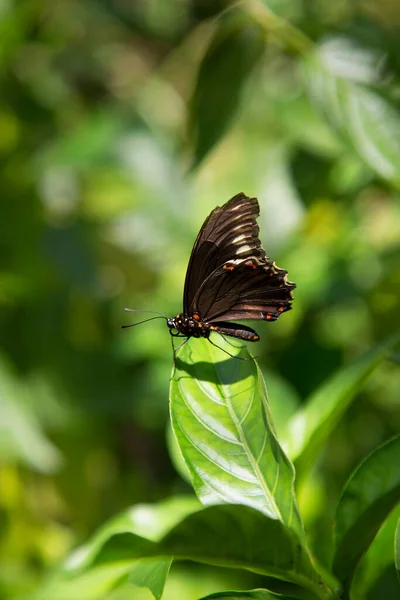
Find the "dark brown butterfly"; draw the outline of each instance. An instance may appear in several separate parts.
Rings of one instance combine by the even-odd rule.
[[[188,337],[209,337],[211,330],[248,341],[259,341],[259,336],[252,328],[231,322],[237,320],[276,320],[282,313],[291,309],[292,291],[296,284],[287,281],[287,271],[279,268],[267,257],[258,237],[259,229],[256,220],[259,215],[259,205],[256,198],[249,198],[241,192],[228,201],[224,206],[215,208],[204,223],[195,242],[190,258],[185,281],[183,304],[183,312],[167,322],[172,334]]]
[[[203,224],[193,247],[185,279],[183,306],[183,312],[172,318],[166,318],[171,335],[177,337],[200,337],[209,338],[211,331],[249,341],[259,341],[259,335],[250,327],[232,322],[238,320],[252,320],[275,321],[282,313],[291,309],[292,291],[296,286],[287,280],[287,271],[279,268],[267,257],[258,237],[259,229],[256,220],[259,215],[259,205],[256,198],[249,198],[244,193],[239,193],[222,206],[214,209]]]

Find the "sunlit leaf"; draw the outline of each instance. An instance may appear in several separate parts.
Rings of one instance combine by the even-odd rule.
[[[229,505],[220,505],[194,511],[176,524],[157,541],[152,541],[137,534],[138,529],[130,523],[126,513],[106,527],[83,547],[72,556],[67,565],[67,572],[71,575],[93,566],[108,565],[121,561],[172,556],[177,559],[186,559],[226,567],[243,568],[275,578],[284,580],[311,591],[321,590],[322,583],[319,576],[312,565],[307,551],[302,545],[297,535],[278,520],[269,518],[260,512],[247,506]],[[148,505],[139,509],[147,513],[145,520],[151,522],[152,510],[165,512],[165,505],[152,507]],[[327,587],[326,599],[331,597]]]
[[[22,600],[70,600],[74,599],[78,600],[98,600],[103,599],[105,594],[112,590],[116,585],[125,580],[132,568],[132,561],[115,561],[113,564],[96,567],[78,576],[71,578],[64,577],[57,574],[52,576],[36,590],[27,596],[23,596]]]
[[[344,36],[336,36],[324,40],[318,47],[318,55],[322,63],[331,74],[349,81],[366,84],[378,84],[381,76],[382,66],[384,56],[371,48],[367,48],[358,44],[355,40]]]
[[[276,438],[269,409],[264,381],[255,361],[235,359],[205,340],[194,339],[185,344],[177,356],[175,376],[171,382],[170,399],[172,425],[184,459],[190,471],[194,488],[201,501],[204,505],[227,503],[243,504],[261,511],[269,517],[283,522],[302,538],[303,528],[297,507],[294,491],[294,468],[283,452]],[[249,355],[246,349],[234,346],[220,337],[217,342],[227,351],[248,359]]]
[[[146,549],[151,540],[158,540],[170,529],[199,506],[198,500],[191,496],[177,496],[155,505],[137,505],[115,517],[98,530],[89,542],[72,553],[65,563],[63,572],[56,575],[42,585],[30,600],[44,600],[56,598],[62,600],[77,597],[90,600],[101,597],[118,582],[127,580],[129,574],[129,581],[137,586],[149,588],[156,600],[161,598],[172,559],[165,556],[140,560],[142,556],[139,551],[135,553],[134,543],[132,543],[132,556],[120,559],[117,552],[112,561],[93,566],[92,563],[110,538],[129,532],[133,539],[140,540]]]
[[[232,121],[238,108],[243,88],[252,70],[255,66],[263,53],[265,33],[262,27],[247,14],[241,11],[234,11],[229,13],[220,19],[213,38],[201,64],[190,109],[190,120],[189,125],[194,148],[193,166],[197,166],[223,135]]]
[[[364,355],[355,362],[336,373],[320,386],[316,390],[305,403],[304,407],[292,418],[288,425],[287,436],[284,445],[291,459],[300,462],[303,469],[319,453],[330,434],[343,414],[374,370],[388,355],[400,338],[398,333]]]
[[[266,590],[262,589],[255,589],[257,590],[237,591],[231,591],[219,592],[211,594],[201,598],[200,600],[270,600],[274,597]]]
[[[171,563],[171,559],[147,559],[134,561],[130,560],[122,561],[116,561],[108,565],[104,564],[96,566],[81,574],[71,577],[67,577],[63,574],[57,574],[52,576],[42,585],[38,589],[20,600],[70,600],[74,599],[81,600],[103,600],[105,595],[116,587],[129,582],[139,587],[148,588],[156,600],[161,599]],[[131,597],[136,597],[134,590]]]
[[[288,582],[280,581],[269,578],[263,578],[264,585],[269,589],[259,589],[239,591],[240,590],[232,590],[210,594],[200,599],[201,600],[272,600],[276,597],[285,597],[289,596],[294,598],[298,598],[306,600],[310,600],[316,596],[310,594],[308,591]],[[271,588],[267,585],[271,583]]]
[[[107,540],[116,535],[128,532],[139,539],[157,541],[171,528],[177,524],[186,516],[198,508],[199,504],[196,498],[191,496],[176,496],[154,505],[143,504],[137,505],[123,512],[105,524],[92,538],[89,543],[77,549],[67,560],[65,566],[66,571],[74,571],[92,563],[94,559]],[[140,554],[132,558],[141,558]]]
[[[361,557],[367,550],[382,524],[399,501],[400,497],[400,435],[381,446],[364,461],[353,474],[347,483],[337,508],[335,520],[335,544],[336,548],[333,561],[333,572],[349,590],[355,569]]]
[[[400,516],[400,504],[392,512],[381,527],[366,553],[361,559],[354,576],[352,587],[352,593],[355,598],[362,598],[366,596],[369,590],[371,590],[375,584],[393,562],[393,547],[394,535]]]
[[[371,65],[364,60],[362,65],[353,58],[352,62],[346,61],[347,77],[337,75],[338,67],[337,63],[327,59],[326,47],[322,46],[312,56],[308,56],[305,62],[307,80],[311,98],[331,125],[376,174],[400,188],[400,116],[394,107],[375,91],[347,78],[353,77],[356,70],[356,79],[372,78],[370,71],[367,76],[364,71],[371,70]],[[360,76],[360,69],[364,70]],[[341,67],[343,73],[343,60]]]

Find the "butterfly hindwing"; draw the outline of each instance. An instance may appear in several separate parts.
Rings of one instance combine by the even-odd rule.
[[[291,309],[292,291],[296,285],[286,280],[286,272],[268,261],[262,262],[254,258],[231,261],[214,271],[199,289],[193,303],[193,309],[201,315],[204,320],[211,323],[220,320],[228,321],[249,319],[262,320],[276,320],[282,313]]]

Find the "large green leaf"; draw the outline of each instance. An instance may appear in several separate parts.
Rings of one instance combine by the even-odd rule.
[[[276,597],[288,597],[286,596],[308,600],[313,600],[315,595],[293,584],[282,581],[279,582],[279,588],[276,584],[276,580],[271,579],[265,584],[268,589],[259,589],[239,591],[240,590],[229,590],[227,591],[214,593],[200,599],[201,600],[272,600]],[[267,586],[271,581],[271,589]]]
[[[66,571],[73,571],[87,566],[91,564],[104,544],[113,536],[123,533],[129,532],[139,539],[157,541],[170,529],[180,522],[184,517],[190,514],[199,507],[199,501],[193,496],[175,496],[158,504],[152,505],[143,504],[137,505],[123,512],[102,526],[89,542],[79,548],[70,556],[65,565]],[[134,558],[141,558],[140,554]]]
[[[70,600],[74,599],[95,600],[100,600],[117,585],[127,580],[128,575],[132,568],[132,561],[116,561],[112,564],[108,565],[101,565],[79,575],[74,577],[67,577],[57,574],[50,576],[43,584],[30,594],[24,596],[19,600]]]
[[[400,188],[400,116],[397,110],[385,99],[376,92],[350,78],[360,79],[360,71],[362,76],[361,81],[365,78],[365,60],[357,65],[354,59],[340,62],[343,73],[338,69],[338,47],[333,48],[333,52],[327,52],[326,46],[322,46],[306,59],[305,63],[308,86],[311,98],[330,124],[374,172],[397,187]],[[348,56],[360,56],[353,51]]]
[[[25,596],[20,600],[69,600],[73,599],[96,600],[102,600],[106,594],[116,587],[124,584],[128,581],[136,586],[148,588],[156,600],[161,599],[172,559],[164,559],[149,559],[133,561],[131,560],[115,561],[111,564],[103,564],[96,566],[76,576],[71,577],[58,573],[51,576],[35,591]]]
[[[237,10],[220,18],[214,36],[201,64],[190,108],[190,118],[189,125],[194,147],[193,166],[197,166],[223,135],[232,121],[238,108],[243,88],[251,72],[263,53],[265,33],[262,27],[244,12]]]
[[[294,530],[299,537],[303,537],[303,526],[298,512],[294,490],[294,469],[282,450],[276,438],[269,409],[264,381],[255,361],[229,357],[223,350],[215,347],[207,340],[191,339],[180,351],[177,358],[175,376],[171,382],[170,399],[172,426],[183,456],[191,475],[194,489],[204,505],[227,503],[243,504],[261,511],[270,518],[278,520]],[[219,337],[218,342],[227,352],[235,353],[243,359],[249,359],[249,354],[244,347],[235,346]]]
[[[367,594],[373,587],[386,570],[393,562],[393,545],[394,535],[400,516],[400,505],[393,510],[380,529],[366,553],[361,559],[354,576],[352,587],[352,596],[355,600],[365,598]]]
[[[120,514],[101,527],[88,543],[76,550],[65,563],[63,572],[56,574],[48,579],[35,593],[28,597],[27,600],[69,600],[76,597],[91,600],[103,597],[106,592],[115,586],[128,580],[135,585],[148,588],[156,600],[161,598],[172,559],[166,556],[141,560],[141,555],[133,551],[132,556],[120,558],[116,555],[112,562],[92,565],[105,543],[114,536],[128,532],[146,545],[149,540],[158,540],[184,517],[200,506],[198,500],[192,496],[177,496],[155,505],[138,505]]]
[[[351,476],[345,487],[337,508],[335,520],[335,552],[333,562],[333,572],[348,590],[351,585],[355,570],[362,556],[366,552],[382,524],[396,505],[400,500],[400,435],[381,446],[366,459]]]
[[[270,592],[264,589],[256,589],[254,590],[248,590],[244,591],[232,590],[223,592],[219,592],[211,594],[201,598],[200,600],[271,600],[275,597]],[[289,588],[291,584],[287,584]]]
[[[231,591],[219,592],[208,595],[199,600],[271,600],[272,596],[267,590],[261,589],[254,589],[256,590],[237,591],[233,590]]]
[[[343,414],[374,370],[389,353],[400,339],[400,335],[396,334],[364,355],[352,364],[342,369],[327,380],[309,397],[304,406],[291,420],[288,425],[287,437],[283,444],[292,460],[297,461],[297,465],[304,469],[311,464],[322,448],[326,440]]]
[[[194,511],[173,527],[155,542],[137,534],[138,528],[130,523],[127,513],[102,528],[101,532],[75,553],[67,566],[69,575],[75,572],[79,575],[82,570],[123,561],[147,558],[163,558],[172,556],[178,559],[186,559],[226,567],[243,568],[294,584],[291,589],[303,588],[319,598],[334,598],[334,594],[321,580],[310,561],[309,555],[294,532],[289,529],[279,520],[268,518],[262,513],[247,506],[235,505],[219,505]],[[146,522],[151,522],[153,511],[156,516],[165,510],[165,505],[160,507],[147,505],[140,508]]]

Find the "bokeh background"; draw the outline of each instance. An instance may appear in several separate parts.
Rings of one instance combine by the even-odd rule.
[[[278,428],[324,379],[399,328],[400,256],[400,61],[400,5],[396,0],[282,1],[260,2],[278,14],[285,36],[276,29],[246,81],[229,125],[220,132],[202,104],[202,122],[191,103],[199,66],[217,27],[216,17],[229,1],[137,0],[1,0],[0,5],[0,504],[0,599],[25,598],[76,545],[86,539],[106,518],[135,503],[152,502],[191,490],[173,466],[166,439],[172,354],[169,334],[162,319],[123,331],[119,326],[133,322],[123,307],[162,311],[171,317],[181,311],[183,282],[189,254],[198,229],[210,211],[240,191],[259,197],[261,238],[268,253],[297,285],[293,310],[276,323],[257,326],[262,339],[255,351],[264,373]],[[395,360],[381,365],[335,432],[307,487],[300,491],[300,502],[310,537],[317,540],[329,530],[338,493],[355,465],[378,445],[400,430],[400,371]],[[174,566],[164,597],[194,599],[217,589],[262,585],[257,577],[187,564]],[[303,47],[314,44],[334,74],[323,82],[303,59]],[[195,120],[206,125],[219,142],[202,157],[193,134]],[[391,567],[371,592],[368,598],[389,598],[397,584]],[[150,598],[150,593],[127,586],[99,597],[115,600]],[[235,72],[228,69],[224,78],[216,77],[211,86],[218,95]]]

